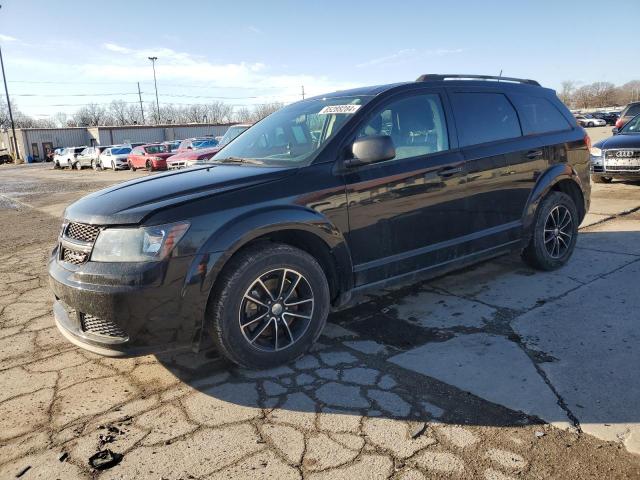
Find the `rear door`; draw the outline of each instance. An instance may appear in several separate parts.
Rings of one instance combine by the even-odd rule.
[[[135,147],[132,151],[128,158],[132,165],[136,168],[143,168],[145,165],[144,152],[142,147]]]
[[[466,204],[469,214],[470,229],[474,239],[473,251],[482,251],[513,242],[520,237],[522,211],[516,203],[510,191],[520,178],[518,165],[522,164],[522,157],[528,155],[542,155],[538,144],[533,140],[523,140],[521,128],[515,108],[504,93],[499,89],[468,86],[470,87],[451,87],[449,92],[456,122],[459,140],[466,163],[467,173]]]
[[[510,214],[515,218],[522,216],[531,192],[540,174],[544,172],[551,164],[567,162],[568,152],[566,132],[573,128],[569,121],[546,95],[543,91],[538,93],[532,90],[525,92],[507,92],[508,96],[518,112],[523,132],[523,143],[526,147],[519,156],[511,156],[508,163],[509,178],[508,195],[513,199]]]

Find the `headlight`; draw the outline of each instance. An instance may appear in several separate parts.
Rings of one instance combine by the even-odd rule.
[[[144,262],[159,261],[166,257],[185,234],[190,225],[188,222],[176,223],[149,227],[133,228],[106,228],[100,232],[94,246],[91,257],[91,261],[102,262]]]
[[[597,157],[601,157],[602,155],[602,150],[599,148],[595,147],[591,147],[590,152],[592,156]]]

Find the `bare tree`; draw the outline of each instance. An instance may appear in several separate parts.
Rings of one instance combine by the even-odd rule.
[[[217,102],[213,102],[207,105],[207,118],[208,122],[216,124],[220,124],[229,123],[232,121],[233,112],[233,108],[231,105],[218,101]]]
[[[572,97],[576,89],[576,82],[571,80],[566,80],[562,82],[561,87],[562,87],[560,92],[558,95],[561,101],[566,105],[571,107]]]
[[[113,100],[109,106],[109,112],[113,120],[114,125],[122,126],[131,124],[131,120],[129,116],[129,105],[125,101],[121,100]]]
[[[183,113],[184,118],[186,123],[203,123],[207,122],[208,118],[208,109],[206,105],[202,104],[194,104],[188,106],[184,108]]]
[[[255,106],[253,112],[250,119],[254,122],[256,122],[264,118],[278,110],[282,108],[285,105],[281,102],[271,102],[273,103],[260,104]]]
[[[107,112],[105,108],[95,103],[92,103],[80,108],[74,115],[74,119],[79,126],[95,126],[104,125],[107,118]]]
[[[252,114],[248,107],[240,107],[233,112],[233,121],[240,123],[246,123],[250,122],[252,118]]]

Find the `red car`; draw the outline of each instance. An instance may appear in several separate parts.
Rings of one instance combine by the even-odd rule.
[[[175,154],[167,159],[167,165],[168,169],[178,169],[187,167],[207,161],[217,153],[220,149],[217,145],[216,147],[193,150],[186,150]]]
[[[173,154],[168,149],[166,145],[160,144],[148,144],[136,147],[135,147],[127,157],[129,168],[133,171],[144,168],[150,171],[159,170],[166,170],[167,166],[166,159]]]

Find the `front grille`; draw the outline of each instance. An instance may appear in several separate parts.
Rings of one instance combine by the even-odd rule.
[[[80,265],[84,263],[88,260],[88,254],[81,252],[75,251],[68,249],[62,247],[62,258],[64,262],[70,263],[76,265]]]
[[[616,158],[620,159],[635,158],[640,158],[640,150],[624,149],[620,149],[616,150],[605,150],[605,158],[610,158],[614,159]],[[618,153],[622,153],[623,152],[623,156],[619,156]]]
[[[77,223],[69,223],[68,228],[67,226],[66,236],[71,239],[78,240],[86,242],[94,242],[96,239],[100,231],[100,227],[92,225]]]
[[[607,171],[640,171],[640,166],[607,166]]]
[[[111,321],[102,319],[92,315],[81,313],[80,316],[82,330],[87,333],[121,339],[127,339],[127,333],[115,323]]]

